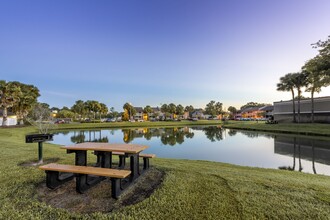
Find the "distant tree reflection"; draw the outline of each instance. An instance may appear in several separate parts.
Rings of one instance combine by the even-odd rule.
[[[194,134],[194,133],[190,131],[190,128],[186,127],[177,127],[173,128],[154,128],[132,129],[122,129],[123,135],[123,140],[126,144],[131,142],[136,138],[146,138],[144,139],[149,140],[153,137],[160,137],[161,142],[165,145],[168,145],[173,146],[177,144],[181,144],[184,142],[185,138],[193,138]]]
[[[237,134],[237,130],[233,129],[229,129],[228,134],[230,136],[235,136]]]
[[[105,143],[109,142],[108,137],[102,137],[102,134],[100,130],[98,131],[74,131],[73,137],[72,135],[71,138],[71,142],[75,143],[92,142],[101,142]]]
[[[207,127],[203,128],[203,130],[206,136],[210,141],[211,139],[211,142],[219,141],[223,140],[223,129],[221,127],[213,126],[209,126],[211,127]]]

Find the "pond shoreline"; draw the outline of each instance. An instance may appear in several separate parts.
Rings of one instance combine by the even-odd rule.
[[[89,123],[63,124],[59,125],[55,130],[57,131],[77,129],[90,129],[123,128],[137,128],[160,127],[165,127],[188,126],[199,126],[208,125],[221,126],[225,128],[234,129],[238,129],[256,131],[260,131],[277,133],[282,134],[294,134],[312,136],[330,137],[330,124],[324,124],[316,123],[312,124],[308,123],[297,124],[293,123],[267,124],[265,122],[261,122],[252,121],[248,122],[244,121],[229,121],[223,122],[219,120],[211,120],[189,121],[185,121],[163,122],[126,122],[104,123]]]

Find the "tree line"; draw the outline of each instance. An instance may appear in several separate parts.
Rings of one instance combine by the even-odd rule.
[[[277,88],[278,91],[284,91],[291,92],[292,97],[293,121],[300,123],[301,119],[300,112],[300,103],[302,96],[303,89],[306,92],[310,92],[311,96],[311,122],[314,123],[314,97],[315,93],[319,93],[323,87],[326,87],[330,85],[330,35],[327,40],[321,42],[321,40],[314,44],[312,44],[312,47],[318,49],[318,54],[313,58],[309,60],[301,67],[301,71],[294,73],[289,73],[280,78]],[[296,115],[295,102],[297,99],[297,118]]]
[[[100,119],[105,117],[110,118],[116,118],[121,116],[123,121],[129,121],[136,113],[136,109],[132,104],[127,102],[123,106],[123,112],[116,112],[113,107],[109,108],[105,104],[95,100],[89,100],[85,101],[81,100],[77,100],[70,108],[65,106],[61,109],[57,107],[51,107],[46,103],[39,103],[37,99],[40,95],[39,90],[36,86],[17,82],[19,81],[8,82],[4,80],[0,80],[0,107],[3,111],[3,126],[7,125],[8,115],[8,109],[17,116],[18,124],[22,124],[30,118],[34,120],[45,121],[51,120],[51,112],[56,112],[56,118],[68,118],[78,120],[82,120],[87,118],[95,120]],[[157,109],[164,114],[165,118],[173,117],[174,114],[180,117],[186,112],[191,116],[194,111],[200,110],[204,113],[213,117],[218,115],[222,115],[226,113],[221,102],[217,102],[212,100],[205,106],[204,110],[200,109],[197,109],[191,105],[184,106],[180,104],[177,105],[173,103],[163,104]],[[154,110],[149,104],[143,108],[143,113],[151,115],[155,118],[159,116],[159,112]],[[237,112],[236,108],[231,105],[228,109],[232,117]],[[245,107],[255,105],[261,105],[258,103],[250,102],[241,107]]]

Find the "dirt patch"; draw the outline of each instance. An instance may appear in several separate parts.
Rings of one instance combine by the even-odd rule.
[[[36,160],[31,160],[29,161],[25,161],[21,163],[18,164],[18,166],[28,167],[31,166],[37,166],[42,165],[42,164],[38,164],[38,161]],[[43,164],[45,164],[51,163],[55,163],[61,159],[59,158],[48,158],[43,160]]]
[[[165,173],[153,167],[152,167],[133,182],[122,194],[118,200],[111,198],[111,182],[108,178],[90,189],[83,194],[80,194],[75,191],[75,180],[70,181],[62,185],[58,188],[54,190],[47,188],[45,182],[41,183],[38,187],[37,192],[39,200],[44,202],[51,206],[58,208],[62,208],[72,212],[86,213],[99,212],[110,212],[117,209],[140,202],[149,197],[161,184],[164,178]]]

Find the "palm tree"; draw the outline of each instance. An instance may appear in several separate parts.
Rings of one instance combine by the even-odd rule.
[[[294,90],[293,75],[292,73],[289,73],[284,76],[280,78],[280,83],[277,84],[277,90],[280,91],[290,91],[292,95],[292,102],[293,108],[292,106],[293,112],[293,122],[296,122],[295,109],[295,97]]]
[[[125,103],[123,107],[123,109],[127,111],[128,112],[129,120],[131,120],[131,118],[134,114],[135,116],[136,110],[130,103]]]
[[[80,120],[82,116],[83,117],[84,117],[86,112],[86,107],[85,102],[81,100],[77,100],[73,106],[72,105],[71,110],[77,115],[79,115]]]
[[[329,85],[329,76],[326,75],[324,70],[322,70],[318,67],[320,67],[319,62],[320,64],[320,56],[317,56],[312,59],[306,62],[302,69],[303,69],[303,73],[305,74],[306,80],[307,85],[306,92],[311,92],[311,122],[314,123],[314,94],[315,92],[319,93],[321,90],[321,88]]]
[[[3,109],[3,119],[2,126],[7,126],[8,110],[8,108],[12,107],[19,99],[19,98],[21,95],[21,91],[20,87],[16,85],[12,82],[7,82],[3,80],[0,80],[0,107],[4,108]]]
[[[294,89],[295,88],[297,89],[298,103],[298,122],[299,124],[301,120],[300,113],[300,104],[302,89],[304,87],[307,85],[306,76],[305,74],[301,73],[294,73],[292,76],[292,81],[294,85]]]
[[[105,115],[108,113],[108,106],[107,108],[106,104],[102,103],[100,103],[100,118],[102,114]]]

